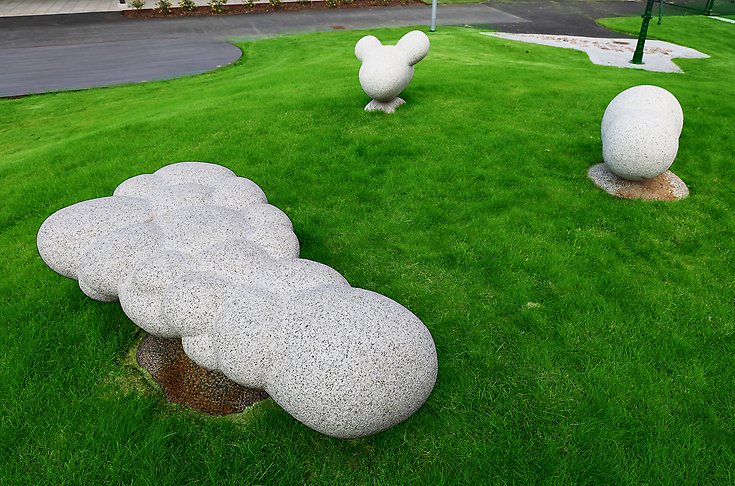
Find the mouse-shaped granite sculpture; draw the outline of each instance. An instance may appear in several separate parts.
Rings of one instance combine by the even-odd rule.
[[[362,63],[359,72],[359,80],[363,90],[372,100],[365,106],[365,111],[382,111],[388,113],[392,113],[406,101],[398,97],[410,82],[414,72],[414,66],[428,54],[430,43],[428,37],[422,31],[411,31],[403,36],[394,47],[383,45],[375,36],[365,36],[358,41],[355,47],[355,55]]]

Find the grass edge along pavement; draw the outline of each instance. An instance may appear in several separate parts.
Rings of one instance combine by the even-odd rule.
[[[734,466],[733,285],[733,141],[727,130],[735,105],[726,94],[735,66],[735,46],[722,40],[732,26],[700,17],[669,18],[650,35],[710,53],[711,59],[683,61],[684,75],[651,73],[591,65],[583,53],[493,39],[471,29],[447,28],[431,36],[432,47],[403,96],[408,103],[392,116],[365,113],[352,47],[362,32],[331,32],[242,43],[244,59],[219,71],[177,80],[0,101],[0,255],[4,338],[0,350],[0,457],[0,483],[73,483],[320,482],[338,484],[531,482],[656,483],[732,483]],[[411,419],[386,432],[356,441],[338,441],[308,430],[269,400],[236,417],[209,418],[163,402],[159,392],[124,391],[115,381],[127,354],[141,334],[116,305],[86,299],[74,283],[46,269],[35,252],[35,231],[51,212],[80,200],[109,195],[123,179],[180,160],[203,160],[222,164],[260,184],[274,204],[290,215],[302,246],[302,256],[335,267],[355,286],[386,294],[415,312],[432,331],[439,355],[439,381],[428,401]],[[586,169],[600,160],[599,122],[606,104],[621,90],[637,84],[657,84],[675,93],[684,108],[685,124],[675,170],[693,190],[690,198],[676,203],[645,203],[612,199],[586,179]],[[410,28],[370,31],[391,44]],[[602,21],[635,32],[640,18]]]

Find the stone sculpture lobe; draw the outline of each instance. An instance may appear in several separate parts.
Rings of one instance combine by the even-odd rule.
[[[42,224],[36,241],[43,261],[60,274],[77,279],[83,292],[96,300],[119,301],[128,318],[156,337],[181,338],[184,352],[199,365],[209,370],[218,370],[237,383],[266,390],[287,412],[313,429],[334,437],[351,438],[374,434],[405,420],[425,402],[437,377],[437,356],[431,335],[421,321],[406,308],[384,296],[352,287],[336,270],[316,262],[298,258],[299,245],[288,216],[268,203],[264,193],[256,184],[212,163],[184,162],[126,180],[115,190],[114,196],[82,202],[57,211]]]
[[[365,93],[373,100],[365,107],[365,111],[383,111],[389,113],[393,113],[397,107],[405,103],[399,96],[411,80],[414,72],[413,66],[427,55],[430,44],[428,37],[422,31],[411,31],[402,37],[395,46],[384,46],[375,36],[365,36],[358,41],[355,47],[355,55],[362,63],[359,72],[360,83]]]
[[[437,373],[435,351],[430,333],[415,316],[399,304],[382,295],[361,289],[320,287],[300,294],[287,308],[278,354],[274,362],[266,391],[287,410],[293,410],[294,417],[310,427],[325,434],[343,438],[360,437],[362,430],[384,430],[414,413],[420,405],[414,397],[428,395],[433,387]],[[324,408],[322,403],[340,403],[340,407]]]

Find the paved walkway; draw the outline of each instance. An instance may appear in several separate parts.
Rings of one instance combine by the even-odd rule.
[[[23,48],[0,49],[0,97],[17,96],[36,93],[104,86],[170,78],[185,75],[201,73],[212,70],[237,60],[241,55],[240,49],[231,44],[209,39],[163,39],[147,40],[130,40],[120,43],[114,42]]]
[[[430,20],[430,6],[357,9],[310,10],[264,14],[232,15],[167,19],[129,19],[115,12],[67,15],[25,16],[0,18],[0,97],[17,96],[43,92],[101,86],[158,79],[164,79],[204,72],[235,61],[241,56],[240,50],[225,41],[235,38],[260,38],[288,33],[324,31],[334,28],[355,29],[402,26],[427,26]],[[593,19],[606,16],[639,14],[642,3],[618,0],[579,2],[568,0],[548,0],[497,2],[491,0],[484,4],[448,5],[439,7],[438,25],[470,25],[514,32],[604,36],[617,35],[596,25]],[[73,2],[77,0],[22,0],[26,2]],[[84,0],[90,2],[105,2],[109,0]]]
[[[612,38],[625,36],[607,29],[596,24],[595,19],[620,16],[641,16],[645,9],[645,2],[641,0],[599,0],[595,1],[553,0],[542,1],[536,0],[515,0],[508,3],[490,0],[485,3],[494,6],[506,12],[524,18],[530,22],[522,24],[512,23],[495,25],[499,31],[518,33],[551,34]],[[702,8],[705,0],[677,0],[680,5],[664,4],[664,16],[677,15],[699,15],[699,12],[685,7],[694,4]],[[656,5],[655,16],[659,13]]]
[[[100,12],[113,12],[134,9],[126,1],[114,0],[0,0],[0,17],[9,17],[26,16],[72,14]],[[145,0],[144,8],[154,8],[157,0]],[[208,6],[208,0],[193,0],[198,6]],[[242,0],[232,0],[224,2],[228,4],[242,4]],[[255,3],[268,3],[268,0],[255,0]],[[170,0],[175,8],[178,4],[178,0]],[[299,0],[282,0],[286,2],[295,2]]]
[[[125,4],[121,5],[118,0],[0,0],[0,17],[26,16],[41,15],[50,15],[70,13],[82,13],[118,11],[128,6]],[[147,1],[152,4],[152,0]]]
[[[254,14],[152,19],[130,19],[115,13],[4,18],[0,18],[0,48],[82,44],[134,40],[169,38],[202,38],[224,40],[235,38],[260,38],[289,33],[327,31],[338,25],[348,29],[418,25],[428,26],[430,19],[431,6],[409,6],[383,8],[311,10]],[[526,21],[522,18],[482,4],[439,6],[438,25],[484,25],[509,24]]]
[[[156,79],[165,79],[203,72],[235,61],[241,56],[240,50],[225,41],[234,38],[261,38],[287,33],[331,30],[335,25],[347,29],[416,25],[428,25],[430,18],[430,6],[365,9],[308,10],[270,14],[259,14],[140,20],[126,18],[117,13],[0,18],[0,97],[16,96],[51,91],[110,85]],[[441,25],[484,24],[525,22],[520,18],[485,5],[441,6],[438,14]]]

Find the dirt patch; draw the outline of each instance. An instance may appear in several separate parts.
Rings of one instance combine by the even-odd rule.
[[[667,171],[652,179],[641,181],[631,181],[618,177],[607,169],[604,163],[591,167],[588,172],[589,178],[598,186],[610,194],[621,198],[670,201],[681,199],[688,196],[689,190],[685,183],[671,171]]]
[[[199,411],[213,415],[224,415],[241,412],[247,407],[269,397],[265,391],[245,387],[234,382],[220,372],[207,370],[194,363],[184,352],[180,339],[167,339],[148,335],[141,341],[136,354],[138,363],[151,374],[153,378],[162,388],[168,401],[187,406]]]
[[[665,174],[662,174],[652,179],[643,181],[638,181],[633,184],[629,184],[619,189],[616,194],[621,197],[631,199],[646,199],[669,200],[675,200],[677,199],[671,186]]]
[[[418,0],[353,0],[349,2],[343,0],[331,2],[319,1],[302,1],[282,3],[278,7],[268,3],[264,4],[244,5],[225,5],[222,12],[216,13],[208,6],[200,6],[191,11],[175,8],[171,8],[169,13],[163,13],[156,9],[126,10],[122,12],[123,16],[131,18],[177,18],[182,17],[263,13],[279,11],[320,10],[337,9],[419,6],[426,6],[426,4]]]

